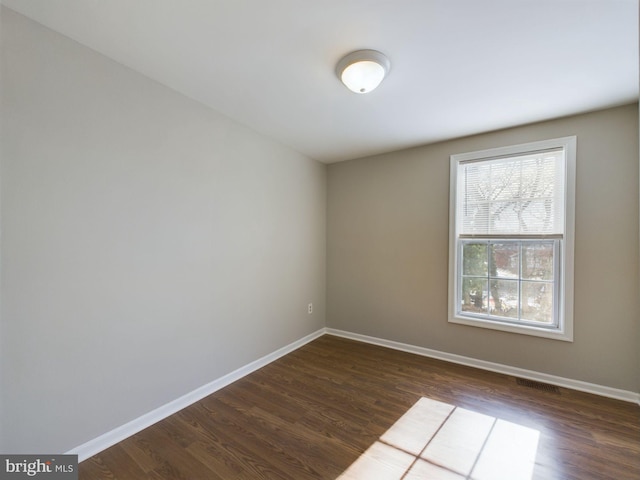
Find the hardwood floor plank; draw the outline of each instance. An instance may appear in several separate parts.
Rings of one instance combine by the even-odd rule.
[[[174,440],[176,435],[180,436],[181,434],[168,435],[164,422],[159,422],[137,435],[136,441],[151,458],[160,460],[158,468],[154,469],[154,472],[168,478],[183,480],[197,478],[200,476],[214,480],[222,479],[217,474],[206,465],[200,462],[187,451],[184,446]]]
[[[196,456],[205,462],[209,457],[213,458],[209,463],[210,468],[218,473],[223,478],[240,478],[244,475],[253,476],[253,478],[272,478],[270,472],[275,468],[261,456],[257,455],[251,450],[247,448],[243,442],[239,442],[232,436],[228,435],[227,429],[221,428],[212,421],[207,410],[201,408],[201,404],[197,403],[177,413],[188,426],[197,431],[199,439],[188,447],[189,451],[194,451]]]
[[[103,452],[86,460],[79,465],[79,475],[81,475],[83,479],[91,480],[96,479],[109,479],[111,480],[116,478],[114,474],[109,469],[102,459],[102,454],[105,452]],[[119,465],[118,468],[122,468]],[[122,467],[123,471],[124,467]]]
[[[640,406],[562,388],[556,393],[517,384],[516,378],[341,338],[325,335],[80,464],[78,477],[83,480],[190,479],[197,480],[288,479],[383,478],[469,478],[527,477],[534,480],[640,479]],[[409,419],[412,407],[436,401],[448,405],[450,414],[434,427],[430,411]],[[392,472],[400,477],[384,477],[383,471]],[[377,468],[376,476],[361,476]],[[520,449],[514,438],[522,434]]]
[[[117,479],[124,480],[130,478],[144,478],[147,472],[143,471],[139,466],[127,453],[120,444],[115,446],[103,452],[98,456],[91,459],[98,468],[91,476],[85,478],[107,478],[115,480]],[[118,474],[116,474],[106,466],[109,465],[117,465]]]

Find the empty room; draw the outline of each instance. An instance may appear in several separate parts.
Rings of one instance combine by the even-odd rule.
[[[640,479],[640,275],[639,10],[638,0],[327,0],[322,2],[237,0],[0,0],[0,479],[354,479],[537,480]]]

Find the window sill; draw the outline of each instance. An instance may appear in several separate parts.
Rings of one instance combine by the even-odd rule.
[[[482,328],[496,330],[525,335],[534,336],[563,341],[569,342],[573,342],[573,333],[562,329],[539,328],[534,326],[509,324],[485,319],[481,319],[459,316],[453,316],[449,318],[449,322],[452,323]]]

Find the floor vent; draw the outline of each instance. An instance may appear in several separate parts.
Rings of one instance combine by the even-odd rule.
[[[553,385],[548,384],[521,378],[517,378],[516,381],[518,385],[536,389],[557,394],[560,394],[560,391],[558,387]]]

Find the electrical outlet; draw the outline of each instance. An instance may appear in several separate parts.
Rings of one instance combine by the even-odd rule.
[[[312,314],[313,312],[313,305],[314,304],[310,303],[308,305],[308,314]]]

